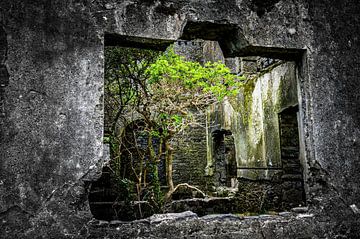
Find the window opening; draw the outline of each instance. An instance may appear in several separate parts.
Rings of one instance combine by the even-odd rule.
[[[161,56],[162,52],[143,49],[111,46],[105,48],[105,143],[110,144],[111,152],[111,163],[104,167],[102,177],[92,184],[89,199],[91,211],[96,218],[104,220],[133,220],[146,217],[158,212],[177,212],[191,210],[201,215],[212,213],[257,213],[267,211],[280,211],[304,203],[302,171],[298,158],[300,149],[296,113],[299,109],[288,106],[298,104],[297,94],[296,67],[293,62],[284,62],[276,59],[259,57],[246,57],[224,58],[218,43],[214,41],[195,40],[191,42],[180,40],[173,45],[174,51],[189,61],[205,66],[207,61],[226,63],[232,76],[240,78],[241,85],[236,85],[237,93],[231,96],[227,94],[220,102],[206,103],[187,108],[186,114],[173,114],[165,108],[164,104],[176,111],[184,102],[174,98],[168,99],[169,93],[172,97],[177,93],[172,90],[178,86],[167,89],[165,85],[151,90],[147,89],[148,80],[157,81],[147,69]],[[183,93],[176,98],[198,100],[203,98],[194,96],[200,92]],[[153,102],[148,97],[160,90],[167,91]],[[175,77],[191,69],[181,66],[176,69]],[[231,85],[223,84],[231,90]]]

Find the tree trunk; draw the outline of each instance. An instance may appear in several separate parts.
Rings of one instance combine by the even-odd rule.
[[[166,159],[166,178],[167,184],[169,188],[169,193],[172,194],[170,193],[174,190],[173,177],[172,165],[173,161],[173,150],[171,146],[169,141],[167,140],[165,141]]]
[[[160,204],[162,200],[160,184],[159,179],[158,164],[156,155],[151,134],[149,134],[148,138],[148,142],[149,158],[149,162],[150,170],[149,170],[152,175],[152,179],[150,183],[150,184],[153,188],[154,195],[156,204]]]

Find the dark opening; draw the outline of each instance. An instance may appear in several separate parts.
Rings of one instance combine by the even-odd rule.
[[[287,108],[279,113],[280,143],[281,141],[281,158],[283,170],[283,174],[282,178],[284,182],[283,195],[282,194],[284,203],[291,207],[300,205],[304,205],[305,201],[305,195],[303,181],[303,176],[302,168],[299,156],[300,156],[299,130],[298,123],[298,118],[299,110],[297,106]]]
[[[230,130],[215,130],[212,135],[214,143],[215,170],[217,180],[215,182],[216,186],[235,187],[234,183],[237,177],[237,168],[235,154],[235,150],[234,139]]]

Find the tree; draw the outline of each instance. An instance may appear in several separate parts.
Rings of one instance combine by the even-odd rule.
[[[105,78],[109,81],[106,85],[108,92],[108,100],[111,119],[111,132],[113,141],[118,140],[114,144],[118,149],[126,144],[121,143],[122,138],[116,129],[121,117],[124,123],[130,115],[135,115],[143,121],[142,131],[147,139],[147,145],[146,154],[137,154],[138,159],[136,164],[132,161],[133,170],[137,180],[138,196],[143,188],[151,189],[157,203],[162,201],[159,182],[158,166],[161,159],[165,154],[166,170],[166,179],[168,190],[165,198],[169,199],[175,188],[172,176],[172,165],[174,152],[171,143],[174,136],[189,126],[194,119],[193,114],[197,111],[202,110],[212,104],[220,101],[227,96],[236,95],[243,79],[231,74],[229,69],[224,64],[217,62],[213,63],[209,62],[203,66],[197,62],[186,61],[180,56],[174,53],[173,47],[161,54],[145,51],[140,53],[136,50],[128,50],[123,48],[114,50],[110,54],[118,55],[118,51],[125,51],[120,55],[127,56],[125,61],[122,56],[119,62],[116,56],[107,61]],[[146,182],[148,171],[152,174],[151,182]],[[119,160],[122,151],[117,149]]]
[[[129,143],[121,130],[129,126],[133,129],[138,126],[131,123],[131,114],[135,111],[132,109],[141,107],[142,95],[146,95],[146,81],[149,76],[146,70],[157,58],[162,53],[157,51],[130,48],[116,47],[105,47],[105,95],[104,99],[105,103],[105,134],[104,141],[110,145],[111,161],[110,167],[113,169],[113,180],[114,180],[119,192],[124,192],[124,189],[130,194],[132,192],[131,185],[131,181],[135,181],[137,193],[137,200],[140,200],[142,185],[146,184],[145,179],[143,165],[146,157],[145,152],[136,145],[132,146],[136,153],[128,155],[130,157],[129,161],[133,161],[133,157],[137,158],[139,162],[132,164],[130,169],[133,176],[130,181],[122,172],[122,157],[124,160],[124,152],[132,152]],[[126,198],[132,198],[131,195],[127,195]],[[133,132],[136,138],[134,129]]]
[[[108,137],[118,136],[118,126],[120,120],[126,120],[123,116],[130,106],[140,104],[139,98],[140,100],[139,94],[146,89],[145,83],[147,78],[149,77],[147,69],[157,58],[162,53],[157,51],[139,49],[133,48],[111,47],[106,47],[105,50],[105,130]]]
[[[197,62],[186,61],[180,56],[174,53],[174,50],[171,48],[158,58],[147,70],[150,76],[147,81],[148,97],[144,97],[147,107],[143,107],[141,113],[145,118],[151,116],[148,121],[155,122],[158,130],[156,133],[161,139],[165,146],[166,170],[166,177],[167,185],[169,189],[166,198],[169,198],[175,189],[172,176],[173,149],[171,146],[171,141],[176,134],[188,127],[193,119],[192,115],[194,111],[202,110],[212,104],[221,101],[224,97],[236,95],[244,79],[231,74],[230,70],[223,64],[219,62],[208,62],[203,66]]]

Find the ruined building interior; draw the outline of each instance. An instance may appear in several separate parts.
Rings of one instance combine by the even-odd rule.
[[[150,0],[42,1],[1,0],[0,5],[0,238],[358,238],[360,234],[360,113],[359,109],[360,37],[360,5],[358,1],[256,0],[168,0]],[[173,155],[172,178],[177,188],[163,205],[156,208],[155,194],[148,194],[134,199],[132,191],[137,189],[132,180],[136,172],[129,162],[144,152],[149,135],[144,134],[144,122],[140,117],[121,116],[129,122],[117,125],[125,149],[130,149],[132,145],[139,144],[137,151],[121,150],[124,161],[119,161],[121,185],[113,179],[113,168],[116,156],[108,141],[106,76],[107,48],[116,47],[165,51],[172,45],[176,53],[188,60],[202,63],[219,61],[225,64],[234,76],[247,76],[237,94],[196,112],[193,123],[171,140]],[[158,178],[160,193],[166,192],[167,170],[163,158],[159,157]],[[162,152],[163,146],[155,136],[150,139],[160,145],[152,151]]]
[[[247,75],[248,80],[237,96],[212,105],[198,114],[196,121],[174,139],[174,148],[173,175],[175,184],[186,183],[196,187],[207,195],[197,195],[196,190],[179,190],[172,195],[173,200],[163,212],[182,212],[190,210],[200,215],[219,213],[264,213],[268,211],[284,211],[296,207],[305,206],[305,199],[302,174],[302,164],[298,123],[298,115],[297,70],[295,62],[290,62],[258,57],[229,58],[227,60],[233,74]],[[114,168],[110,162],[103,170],[101,178],[92,184],[89,194],[90,208],[96,219],[111,220],[130,220],[139,219],[157,213],[146,204],[140,206],[142,210],[140,215],[137,208],[125,203],[124,195],[130,192],[116,191],[117,180],[112,180]],[[174,48],[176,53],[188,60],[194,60],[203,63],[210,61],[226,61],[219,45],[216,41],[193,40],[195,41],[176,41]],[[125,132],[123,137],[132,138],[124,141],[128,144],[120,157],[121,163],[122,178],[131,179],[131,165],[125,164],[130,149],[135,161],[140,155],[130,147],[138,142],[145,151],[148,137],[140,133],[144,130],[144,123],[132,115],[120,127],[119,132]],[[164,161],[163,157],[159,167],[160,183],[166,188]],[[115,159],[113,154],[110,161]]]

